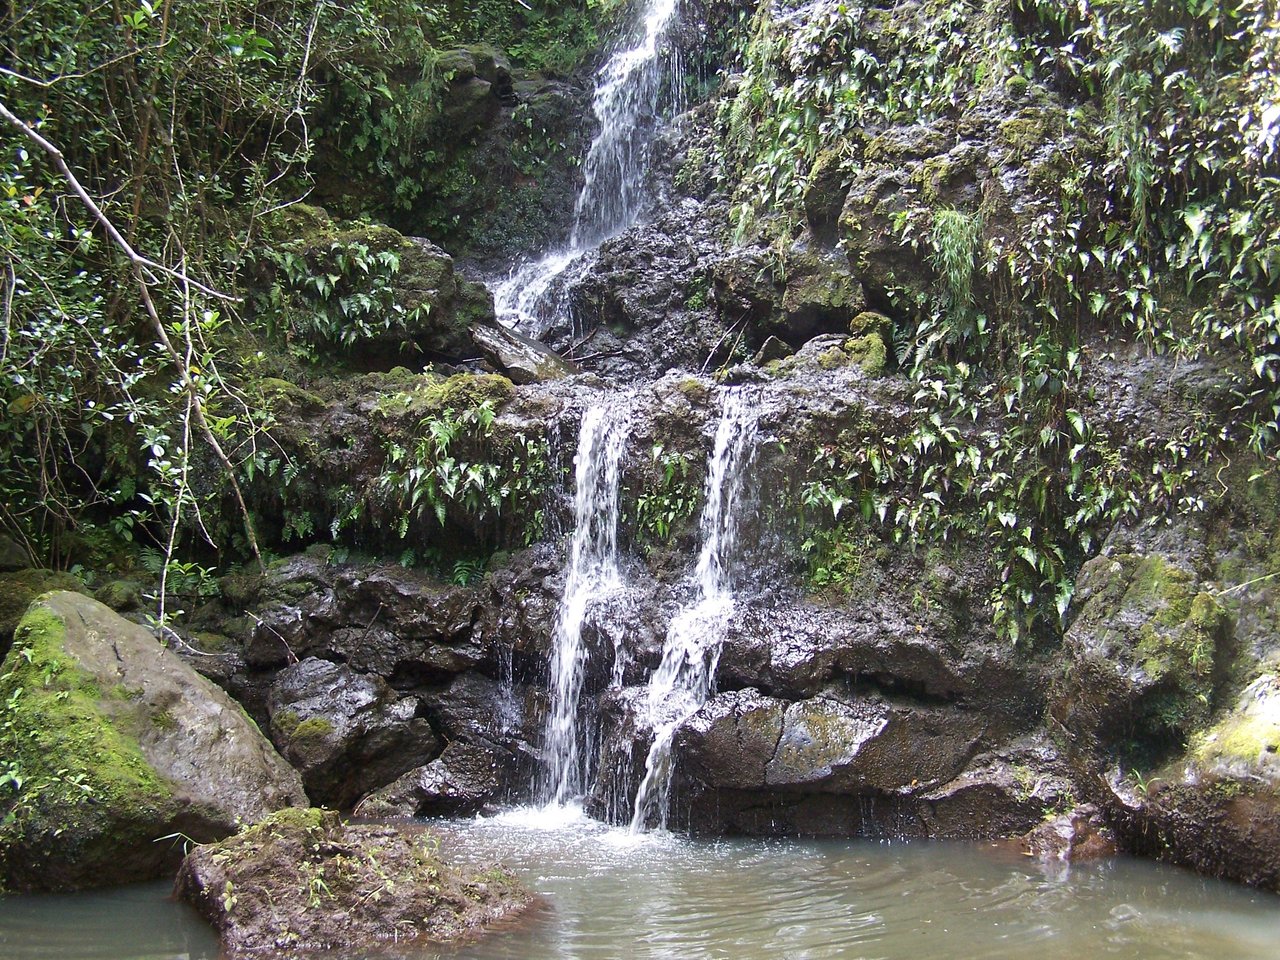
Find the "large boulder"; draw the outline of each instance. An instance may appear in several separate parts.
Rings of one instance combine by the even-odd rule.
[[[790,704],[749,690],[724,693],[708,702],[677,733],[677,756],[690,775],[713,788],[845,793],[889,792],[942,783],[954,777],[973,755],[986,726],[980,717],[959,710],[895,705],[879,697],[819,697]]]
[[[176,885],[176,895],[191,902],[218,930],[226,955],[231,958],[286,952],[291,955],[354,945],[402,943],[418,940],[445,941],[472,934],[491,921],[520,912],[532,899],[511,874],[499,867],[456,867],[438,858],[438,837],[423,831],[403,831],[384,826],[343,824],[335,813],[312,809],[281,812],[240,834],[215,844],[195,848],[183,861]]]
[[[1054,711],[1075,736],[1093,746],[1127,752],[1126,744],[1145,739],[1157,760],[1161,748],[1180,745],[1209,718],[1223,667],[1223,652],[1231,633],[1230,623],[1214,589],[1199,581],[1190,560],[1155,552],[1102,555],[1084,564],[1077,581],[1077,597],[1082,601],[1078,615],[1065,639],[1073,668],[1061,674]],[[1136,763],[1143,757],[1129,756]]]
[[[419,699],[399,696],[380,676],[358,674],[345,665],[309,657],[279,673],[268,700],[272,737],[282,752],[301,772],[310,795],[317,801],[343,808],[351,806],[363,795],[391,781],[407,770],[422,764],[439,752],[440,745],[428,721],[417,717]]]
[[[41,597],[23,617],[0,676],[0,772],[7,775],[0,789],[0,884],[21,889],[72,889],[158,877],[178,864],[184,839],[202,842],[221,838],[273,811],[306,802],[302,783],[236,703],[158,642],[148,630],[124,620],[95,599],[61,591]]]

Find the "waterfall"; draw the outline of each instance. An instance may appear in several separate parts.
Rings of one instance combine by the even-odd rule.
[[[700,524],[701,547],[695,571],[695,594],[669,624],[660,665],[651,677],[643,706],[655,735],[646,760],[645,774],[636,795],[630,831],[639,833],[655,815],[665,829],[671,776],[671,746],[677,728],[705,703],[711,688],[727,623],[735,608],[730,570],[744,513],[747,475],[755,455],[758,411],[756,403],[742,388],[727,392],[707,473],[705,491],[706,501]]]
[[[582,261],[584,255],[633,224],[641,211],[653,137],[658,121],[659,100],[672,58],[666,48],[666,39],[676,18],[676,0],[644,0],[641,16],[630,34],[621,39],[597,74],[592,109],[601,126],[584,161],[584,183],[576,202],[569,245],[521,267],[494,287],[495,307],[499,321],[509,327],[524,326],[524,332],[535,337],[544,332],[537,325],[561,307],[556,298],[557,282]]]
[[[592,607],[622,586],[617,557],[618,502],[620,465],[627,434],[627,419],[619,406],[592,405],[583,413],[575,462],[575,523],[564,590],[557,613],[550,670],[550,706],[545,730],[544,747],[546,774],[541,793],[543,802],[560,804],[582,793],[585,786],[578,720],[578,705],[584,677],[586,653],[583,643],[583,628]]]

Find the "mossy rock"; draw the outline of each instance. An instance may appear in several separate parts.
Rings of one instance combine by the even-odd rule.
[[[65,623],[55,612],[39,604],[25,616],[16,632],[15,647],[0,676],[0,702],[6,703],[4,756],[23,781],[22,787],[2,800],[6,821],[0,829],[0,874],[8,887],[61,889],[78,887],[100,870],[114,880],[120,848],[141,849],[161,835],[143,825],[173,822],[178,811],[171,786],[162,780],[143,756],[136,737],[114,725],[99,707],[104,693],[97,679],[85,672],[65,650]]]
[[[289,381],[278,378],[263,378],[255,382],[256,390],[270,410],[283,409],[292,413],[310,414],[318,412],[326,407],[325,401],[316,394],[304,389]]]
[[[704,382],[696,377],[689,376],[682,379],[677,385],[677,389],[692,403],[699,405],[704,405],[710,397],[710,390]]]
[[[389,417],[413,416],[419,418],[438,414],[447,409],[458,411],[474,409],[487,402],[499,410],[515,396],[515,387],[511,380],[499,374],[482,374],[460,373],[444,379],[431,374],[424,375],[406,389],[383,395],[378,399],[375,409],[377,413]]]
[[[94,598],[117,612],[125,612],[137,610],[142,607],[144,600],[142,586],[136,580],[118,579],[109,582],[94,592]]]
[[[1054,711],[1067,727],[1089,739],[1095,738],[1125,753],[1124,762],[1138,765],[1157,761],[1171,750],[1180,749],[1188,737],[1207,722],[1213,710],[1226,665],[1232,622],[1214,594],[1203,588],[1193,572],[1166,555],[1153,553],[1101,556],[1086,563],[1077,582],[1077,595],[1083,603],[1067,637],[1071,660],[1064,670]]]
[[[201,842],[220,837],[280,806],[305,801],[299,777],[279,758],[238,705],[138,625],[127,622],[98,602],[70,592],[48,593],[31,606],[16,630],[14,647],[0,671],[0,757],[21,784],[0,793],[0,884],[17,889],[72,889],[152,878],[176,867],[182,851],[170,838],[179,833]]]
[[[1235,707],[1210,728],[1199,733],[1191,744],[1189,753],[1196,766],[1205,774],[1214,778],[1267,784],[1274,792],[1280,787],[1280,675],[1268,673],[1255,679],[1241,694]]]
[[[818,365],[821,369],[830,370],[851,366],[858,366],[869,375],[875,376],[883,372],[887,361],[887,349],[883,337],[876,333],[869,333],[862,336],[846,338],[842,344],[827,349],[818,356]]]
[[[477,72],[476,61],[472,53],[463,47],[439,52],[435,55],[434,66],[437,75],[446,77],[452,82],[464,82],[476,76]]]
[[[870,334],[875,334],[887,341],[892,337],[892,322],[888,317],[881,313],[873,311],[862,311],[852,318],[849,324],[849,331],[854,337]]]
[[[443,941],[474,933],[487,923],[521,911],[532,898],[507,870],[490,866],[456,866],[439,858],[439,839],[429,832],[384,826],[345,824],[333,811],[310,809],[281,811],[221,843],[198,847],[183,861],[175,888],[178,896],[191,902],[219,932],[225,954],[232,959],[284,952],[291,956],[358,944],[404,944],[418,940]]]
[[[829,150],[822,153],[816,158],[810,171],[803,199],[805,215],[812,235],[819,244],[828,245],[834,243],[837,234],[839,217],[849,190],[849,177],[845,170],[842,152],[837,150]]]

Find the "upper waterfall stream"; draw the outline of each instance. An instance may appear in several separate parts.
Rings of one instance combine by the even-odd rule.
[[[576,201],[569,243],[513,270],[508,277],[494,286],[495,310],[500,322],[537,338],[551,318],[564,307],[557,295],[557,283],[588,253],[635,222],[642,209],[652,141],[658,122],[659,104],[664,81],[668,77],[666,40],[676,17],[677,0],[645,0],[633,29],[621,37],[597,74],[592,110],[600,126],[584,161],[584,182]]]

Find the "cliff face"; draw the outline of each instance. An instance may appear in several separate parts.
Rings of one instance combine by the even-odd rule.
[[[1049,813],[1092,801],[1132,848],[1274,887],[1280,846],[1253,842],[1276,803],[1271,695],[1277,658],[1272,365],[1275,238],[1257,217],[1273,203],[1261,73],[1272,40],[1247,10],[1150,14],[1140,3],[1068,10],[1060,5],[935,3],[692,6],[728,45],[716,94],[672,121],[656,144],[648,214],[594,251],[562,286],[565,311],[544,338],[595,374],[494,393],[493,437],[540,445],[545,469],[526,488],[539,520],[526,539],[566,530],[571,437],[584,406],[609,395],[623,398],[630,422],[623,474],[625,596],[588,618],[584,715],[598,813],[627,820],[649,738],[638,708],[672,616],[688,599],[706,462],[723,387],[743,384],[758,395],[762,436],[735,615],[726,632],[713,696],[674,734],[673,822],[712,832],[988,837],[1024,833]],[[235,640],[223,681],[269,713],[289,655],[322,657],[386,679],[439,738],[375,803],[398,811],[468,809],[525,792],[541,745],[546,663],[563,576],[553,545],[489,558],[483,585],[447,588],[373,567],[293,563],[267,579],[251,620],[207,618]],[[364,416],[371,424],[339,468],[345,497],[383,501],[396,449],[446,418],[427,382],[369,382],[379,396],[335,390],[299,418],[297,436],[313,436]],[[485,526],[462,501],[448,505],[444,561],[519,545],[518,528]],[[377,519],[353,526],[381,552],[399,548]],[[317,485],[317,529],[341,513],[324,493],[337,476]],[[430,512],[398,529],[435,543]],[[448,416],[484,400],[462,392]]]
[[[470,44],[446,52],[447,165],[422,167],[433,205],[387,214],[406,235],[301,207],[284,216],[252,276],[256,324],[244,341],[269,347],[245,378],[269,418],[270,449],[244,483],[267,546],[287,554],[263,575],[225,575],[182,624],[205,670],[234,694],[305,774],[311,796],[389,813],[469,812],[528,794],[542,756],[552,638],[563,588],[576,429],[587,406],[606,401],[626,409],[619,593],[584,619],[583,740],[594,812],[626,821],[652,738],[640,708],[673,617],[690,601],[708,459],[726,389],[753,393],[760,433],[728,621],[710,698],[674,731],[671,823],[706,832],[965,837],[1013,836],[1089,801],[1130,848],[1266,887],[1278,888],[1280,595],[1275,445],[1280,207],[1274,144],[1276,40],[1260,5],[1084,3],[909,1],[892,3],[686,3],[671,44],[705,42],[680,107],[654,140],[646,210],[638,223],[581,255],[543,339],[575,364],[545,363],[546,380],[483,346],[494,322],[489,296],[470,274],[565,235],[587,134],[585,81],[514,69],[501,51]],[[351,167],[335,168],[321,198],[349,214]],[[451,192],[448,173],[466,172],[469,188]]]

